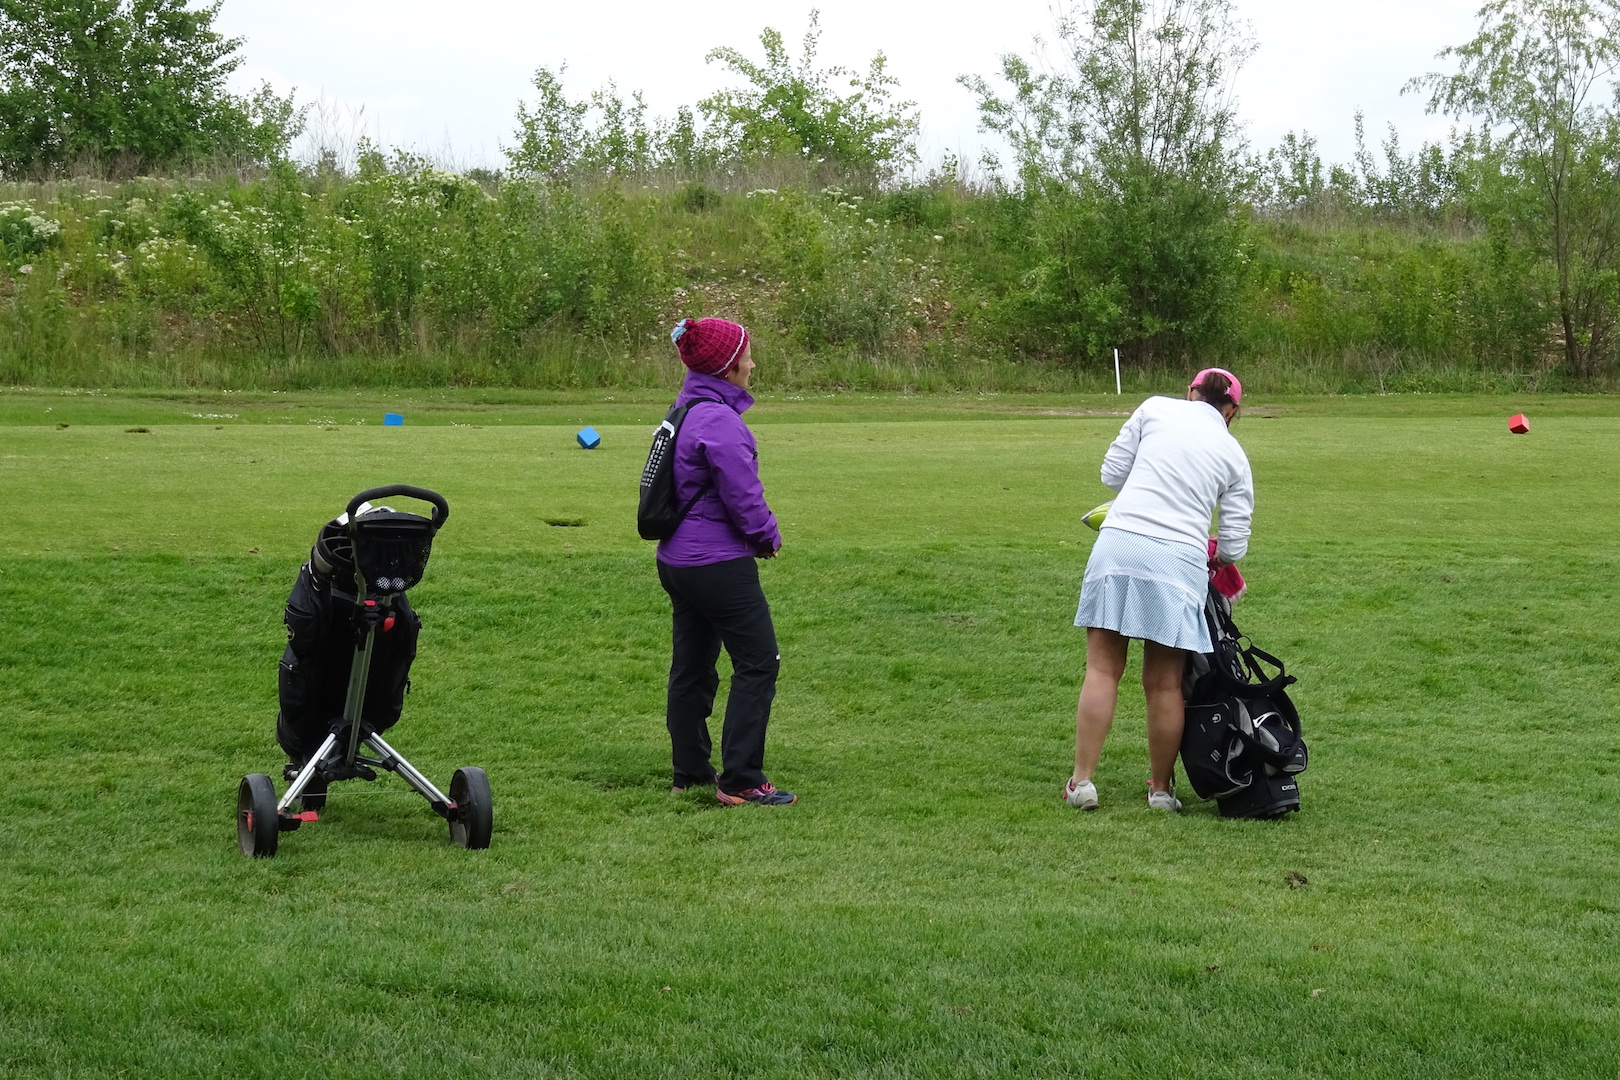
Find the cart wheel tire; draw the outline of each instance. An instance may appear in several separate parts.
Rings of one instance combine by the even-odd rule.
[[[238,843],[242,854],[256,858],[270,858],[276,854],[279,832],[276,795],[272,779],[266,774],[248,774],[242,778],[239,786],[237,812]]]
[[[318,811],[326,807],[329,782],[318,776],[312,778],[300,797],[301,808],[306,811]]]
[[[489,846],[492,830],[492,799],[488,779],[483,769],[469,766],[458,769],[453,776],[449,791],[450,799],[456,806],[456,813],[448,823],[452,841],[465,849],[484,849]]]

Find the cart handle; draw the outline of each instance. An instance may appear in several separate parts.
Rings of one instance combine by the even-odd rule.
[[[432,521],[435,531],[443,525],[449,514],[448,502],[439,493],[420,487],[403,484],[395,484],[368,489],[357,494],[349,501],[347,508],[349,519],[353,521],[361,505],[365,503],[393,496],[407,496],[430,503],[435,511]]]

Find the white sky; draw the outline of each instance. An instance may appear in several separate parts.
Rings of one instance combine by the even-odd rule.
[[[537,65],[567,66],[566,85],[576,98],[612,79],[625,94],[640,88],[655,113],[668,114],[728,83],[725,73],[702,59],[710,48],[726,44],[758,57],[758,32],[769,24],[785,33],[795,57],[812,6],[821,10],[821,63],[864,68],[874,51],[886,52],[902,94],[921,106],[925,165],[948,149],[974,160],[986,141],[977,131],[972,97],[954,81],[962,73],[994,74],[1004,52],[1030,53],[1034,35],[1053,36],[1049,0],[936,0],[930,5],[879,0],[679,0],[582,3],[553,0],[225,0],[216,26],[246,39],[239,89],[267,79],[283,92],[295,86],[301,100],[326,99],[329,134],[349,143],[362,132],[387,145],[407,146],[459,167],[501,164],[501,144],[510,142],[516,103],[530,92],[529,79]],[[1368,142],[1375,149],[1392,121],[1407,147],[1446,136],[1449,121],[1425,115],[1420,96],[1399,94],[1406,79],[1439,68],[1435,52],[1473,37],[1477,0],[1235,0],[1239,17],[1249,21],[1260,46],[1236,85],[1252,146],[1267,149],[1289,130],[1310,130],[1328,161],[1348,161],[1353,150],[1353,114],[1359,107],[1366,115]]]

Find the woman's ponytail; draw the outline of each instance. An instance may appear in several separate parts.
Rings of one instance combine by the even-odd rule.
[[[1235,410],[1240,409],[1239,400],[1233,392],[1233,380],[1224,372],[1217,369],[1209,369],[1201,373],[1190,388],[1198,394],[1200,399],[1221,410],[1230,405]]]

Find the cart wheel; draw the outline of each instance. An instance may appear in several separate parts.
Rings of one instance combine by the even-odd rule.
[[[449,820],[450,838],[457,844],[468,849],[483,849],[489,846],[492,830],[492,799],[488,779],[483,769],[469,766],[459,769],[454,773],[449,790],[450,799],[457,807],[456,815]]]
[[[329,782],[323,778],[317,776],[312,778],[300,797],[301,808],[306,811],[317,811],[326,807]]]
[[[273,857],[276,853],[279,834],[276,792],[270,777],[264,774],[248,774],[241,780],[238,793],[237,820],[239,848],[244,855],[259,858]]]

